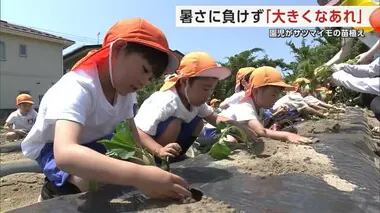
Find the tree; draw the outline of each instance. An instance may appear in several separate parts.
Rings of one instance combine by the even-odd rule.
[[[234,93],[236,75],[237,71],[241,68],[248,67],[255,67],[255,68],[263,66],[267,66],[280,67],[281,69],[286,71],[290,68],[289,65],[284,62],[283,59],[272,59],[267,56],[262,48],[253,48],[239,53],[229,57],[227,57],[227,62],[221,63],[221,66],[228,67],[232,72],[231,76],[224,80],[219,82],[213,93],[212,98],[224,99],[228,97]],[[264,56],[260,58],[258,55],[260,53],[264,53]]]
[[[314,70],[328,61],[337,53],[338,53],[341,47],[341,37],[330,37],[323,33],[322,36],[313,39],[311,44],[307,44],[304,38],[298,48],[293,42],[286,42],[287,46],[289,46],[292,54],[294,55],[294,61],[289,64],[293,72],[286,76],[286,81],[289,82],[294,80],[298,77],[303,77],[315,80],[314,75]],[[358,39],[355,39],[349,55],[345,60],[353,58],[360,53],[369,49]],[[333,30],[337,28],[324,28]],[[315,29],[320,30],[320,27]]]
[[[159,90],[163,84],[164,82],[164,78],[162,77],[155,80],[150,83],[142,90],[138,92],[138,105],[141,106],[141,105],[145,99],[146,99],[155,92]]]

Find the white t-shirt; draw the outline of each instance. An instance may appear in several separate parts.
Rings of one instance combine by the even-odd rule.
[[[173,116],[182,120],[186,123],[191,122],[197,115],[202,118],[211,115],[214,109],[206,104],[196,107],[192,106],[190,111],[184,106],[177,93],[175,87],[171,89],[166,91],[158,91],[152,94],[149,98],[144,101],[139,110],[135,118],[135,122],[137,127],[146,133],[153,136],[157,134],[156,133],[157,127],[159,123],[164,121]]]
[[[24,116],[19,112],[21,111],[17,110],[11,113],[8,118],[7,117],[6,123],[13,124],[13,128],[16,129],[23,129],[29,132],[33,126],[36,120],[37,116],[37,112],[33,109],[31,109],[28,113],[28,114]]]
[[[245,96],[245,92],[244,91],[240,91],[240,92],[235,93],[231,96],[225,99],[223,102],[227,103],[229,105],[236,104]]]
[[[21,145],[24,155],[32,159],[36,159],[39,155],[41,150],[46,143],[52,143],[54,138],[55,126],[56,121],[60,119],[73,121],[83,125],[83,132],[79,143],[84,144],[97,140],[113,132],[116,125],[126,119],[133,118],[133,104],[136,98],[136,93],[132,93],[126,96],[117,96],[115,105],[111,105],[106,98],[103,92],[95,65],[93,70],[87,71],[70,72],[66,74],[54,85],[46,92],[41,102],[37,119],[35,124]]]
[[[259,112],[257,110],[253,102],[252,98],[248,99],[233,105],[218,115],[229,118],[236,121],[258,120],[260,120]]]
[[[311,95],[307,95],[309,96],[304,97],[304,101],[309,105],[317,105],[321,103],[321,101],[313,96]]]
[[[301,94],[296,92],[292,92],[284,96],[278,100],[276,102],[273,107],[274,111],[275,110],[282,106],[287,106],[290,110],[294,110],[295,108],[298,112],[299,111],[307,107],[308,105],[304,100],[304,99]]]

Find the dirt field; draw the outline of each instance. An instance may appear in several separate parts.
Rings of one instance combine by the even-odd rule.
[[[44,178],[43,174],[29,173],[21,173],[19,174],[14,174],[10,175],[0,178],[0,211],[5,212],[13,209],[32,204],[36,202],[40,193]],[[12,153],[0,153],[0,163],[6,163],[19,160],[28,159],[20,152],[14,152]],[[4,132],[0,132],[0,144],[3,145],[11,142],[5,141]]]
[[[6,176],[0,179],[1,204],[0,208],[1,212],[5,212],[9,210],[36,203],[40,194],[44,176],[43,174],[29,173],[22,173],[18,174],[14,174]]]
[[[321,178],[339,190],[348,192],[354,190],[356,186],[334,175],[334,167],[329,159],[326,155],[316,152],[312,147],[300,145],[288,144],[272,140],[267,140],[265,152],[261,157],[253,158],[243,151],[237,152],[231,156],[232,160],[224,160],[216,162],[219,164],[237,166],[240,171],[245,173],[259,175],[263,177],[275,175],[284,175],[292,173],[300,173]],[[32,173],[23,173],[6,176],[0,179],[0,190],[1,194],[0,201],[0,207],[2,213],[12,209],[17,208],[37,202],[43,182],[43,175]],[[152,211],[152,206],[145,206],[151,210],[143,212],[184,212],[216,212],[235,212],[235,210],[228,205],[210,198],[207,198],[199,202],[187,204],[164,204],[160,206],[154,206],[159,208]],[[299,129],[300,133],[307,134],[334,130],[333,129],[337,121],[332,119],[325,119],[318,121],[310,121],[303,123]],[[20,153],[1,153],[0,158],[1,163],[19,160],[26,158]],[[371,111],[365,111],[370,125],[374,126],[378,125],[378,121],[371,116]],[[4,135],[0,133],[0,144],[5,144]],[[118,199],[112,202],[126,202]]]

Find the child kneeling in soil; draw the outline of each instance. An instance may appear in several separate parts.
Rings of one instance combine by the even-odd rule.
[[[195,141],[199,135],[203,127],[203,119],[216,126],[219,122],[224,121],[236,125],[246,131],[250,136],[254,137],[252,133],[249,129],[238,123],[217,115],[206,103],[216,86],[218,81],[226,78],[231,74],[228,68],[217,66],[216,62],[206,53],[202,52],[193,52],[184,56],[181,62],[177,75],[167,78],[161,89],[150,96],[141,106],[138,113],[135,118],[136,125],[143,145],[151,153],[156,157],[156,160],[159,164],[161,158],[169,156],[170,162],[180,161],[186,158],[185,154],[189,148]]]
[[[21,139],[25,138],[28,133],[31,129],[36,121],[37,113],[32,107],[34,104],[33,100],[31,96],[27,94],[21,94],[17,96],[16,101],[17,107],[18,109],[10,114],[5,123],[4,128],[6,132],[6,140],[12,141]]]
[[[303,137],[293,133],[282,131],[275,131],[265,128],[262,123],[259,115],[260,109],[267,109],[271,108],[283,90],[291,90],[295,88],[285,83],[279,71],[272,67],[266,66],[258,68],[251,73],[248,86],[243,99],[239,103],[232,106],[221,113],[221,115],[230,118],[248,125],[249,128],[260,137],[266,137],[278,140],[287,141],[295,143],[308,143],[312,141],[309,138]],[[232,142],[240,142],[230,136],[229,141]]]
[[[179,61],[175,55],[169,48],[166,38],[162,31],[150,23],[140,18],[134,18],[120,21],[110,28],[105,37],[101,48],[90,52],[73,67],[72,71],[63,76],[60,80],[47,91],[42,100],[36,123],[22,143],[22,152],[28,157],[37,161],[46,177],[39,201],[63,195],[80,193],[88,190],[90,180],[105,183],[120,185],[130,185],[140,189],[149,196],[155,198],[172,198],[179,199],[190,196],[187,183],[180,177],[154,166],[144,166],[106,156],[106,150],[104,146],[96,141],[104,138],[108,139],[112,136],[117,124],[128,119],[136,141],[140,141],[133,120],[133,105],[136,100],[136,91],[142,89],[152,80],[160,76],[165,72],[174,72],[179,65]]]
[[[236,80],[235,93],[231,96],[227,98],[220,104],[220,108],[222,109],[226,109],[233,104],[235,104],[239,102],[244,96],[245,92],[244,92],[248,84],[249,77],[251,72],[256,68],[250,67],[247,67],[239,69],[236,75]]]
[[[218,99],[213,99],[209,102],[211,103],[209,104],[213,109],[216,113],[220,113],[222,111],[220,107],[220,100]]]
[[[304,98],[304,100],[308,105],[316,110],[324,112],[331,111],[341,112],[345,112],[345,109],[336,107],[332,105],[326,103],[318,99],[312,95],[311,94],[310,92],[311,90],[309,85],[306,85],[303,90],[302,95]]]
[[[310,83],[311,82],[307,79],[303,78],[298,78],[293,84],[293,85],[295,87],[295,91],[290,91],[284,96],[277,100],[275,104],[273,105],[272,110],[273,111],[280,109],[285,106],[289,109],[289,115],[288,119],[293,120],[299,117],[309,117],[310,115],[314,115],[323,118],[327,117],[326,116],[325,114],[310,106],[305,102],[303,94],[304,95],[306,95],[304,88],[306,84]]]

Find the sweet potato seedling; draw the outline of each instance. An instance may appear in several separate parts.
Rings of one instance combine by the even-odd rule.
[[[230,135],[234,137],[239,141],[240,141],[244,142],[245,148],[250,154],[254,155],[255,153],[253,149],[252,145],[249,141],[248,135],[242,130],[238,127],[232,125],[225,122],[221,122],[217,125],[217,129],[218,135],[217,133],[216,138],[219,140],[214,144],[213,144],[209,152],[210,156],[215,159],[218,160],[226,159],[231,154],[232,150],[231,145],[232,143],[227,142],[226,139],[227,135]]]
[[[129,161],[135,163],[142,165],[149,165],[156,166],[155,160],[153,156],[144,148],[137,142],[135,140],[131,131],[129,127],[129,121],[124,121],[117,125],[115,132],[110,141],[106,139],[98,141],[100,143],[104,145],[107,151],[106,154],[107,156],[121,160]],[[101,185],[97,182],[91,181],[89,186],[90,190],[98,190]],[[167,159],[162,159],[163,169],[169,171],[169,165]]]
[[[155,160],[153,155],[151,154],[136,141],[129,127],[128,121],[124,121],[117,125],[115,133],[110,141],[106,139],[98,141],[100,143],[104,145],[107,151],[106,154],[107,156],[122,160],[128,161],[142,165],[149,165],[156,166]],[[203,193],[198,190],[193,188],[189,188],[192,194],[192,198],[197,201],[201,200]],[[169,172],[170,172],[169,157],[165,157],[161,159],[161,168]],[[92,191],[96,191],[99,190],[101,184],[98,182],[90,181],[89,189]]]
[[[330,65],[323,65],[321,66],[316,68],[314,72],[314,76],[320,81],[324,82],[329,78],[331,77],[332,70],[332,66]],[[345,62],[347,64],[353,65],[357,64],[358,59],[350,59]]]

